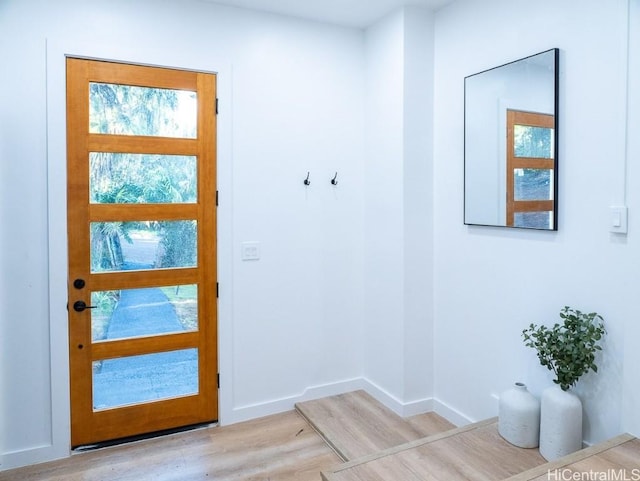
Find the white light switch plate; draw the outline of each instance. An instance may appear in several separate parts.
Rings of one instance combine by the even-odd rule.
[[[247,242],[242,242],[241,247],[241,257],[243,261],[256,260],[260,260],[260,243],[256,241],[245,241]]]
[[[627,224],[628,212],[628,208],[625,206],[611,206],[609,213],[609,230],[613,233],[626,234],[628,229]]]

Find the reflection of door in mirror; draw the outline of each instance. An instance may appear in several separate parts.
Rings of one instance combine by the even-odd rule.
[[[554,187],[553,183],[554,155],[554,115],[512,110],[507,110],[507,133],[506,226],[540,229],[554,229]]]

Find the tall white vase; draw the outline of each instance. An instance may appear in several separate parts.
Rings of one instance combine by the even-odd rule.
[[[560,386],[556,385],[543,391],[541,402],[540,451],[545,460],[551,461],[582,449],[582,430],[583,412],[581,400],[573,393],[569,391],[563,391]]]
[[[515,383],[513,387],[501,393],[499,400],[498,427],[498,431],[501,436],[510,443],[516,446],[524,448],[534,448],[538,446],[539,442],[540,412],[540,401],[528,391],[525,384],[521,383]]]

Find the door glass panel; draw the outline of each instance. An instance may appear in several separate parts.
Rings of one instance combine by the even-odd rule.
[[[540,158],[545,158],[549,159],[553,158],[554,146],[554,142],[553,129],[541,127],[536,127],[516,124],[514,127],[514,155],[517,157]]]
[[[195,267],[197,263],[197,224],[194,219],[184,221],[147,221],[125,222],[92,222],[90,227],[91,245],[91,273],[104,272],[172,268]]]
[[[514,200],[552,200],[553,196],[552,181],[552,170],[548,169],[514,169]]]
[[[197,92],[190,91],[90,82],[89,115],[89,132],[100,134],[154,136],[178,138],[197,138]]]
[[[198,326],[197,299],[197,285],[180,285],[176,286],[142,288],[92,292],[91,297],[91,305],[96,307],[91,312],[92,341],[97,341],[119,339],[141,336],[147,336],[197,330]]]
[[[118,203],[195,203],[197,194],[197,180],[196,157],[191,156],[92,152],[89,154],[90,174],[90,202],[95,203],[113,204]]]
[[[540,229],[553,229],[553,223],[552,212],[548,211],[544,211],[542,212],[516,212],[514,215],[514,226],[517,227]]]
[[[103,360],[93,362],[93,411],[139,403],[195,394],[199,393],[198,376],[198,352],[196,348]]]

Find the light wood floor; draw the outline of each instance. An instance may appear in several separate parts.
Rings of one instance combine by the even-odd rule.
[[[537,467],[514,476],[504,481],[543,481],[568,479],[587,480],[595,479],[618,480],[630,481],[640,479],[640,440],[628,434],[623,434],[607,441],[579,451],[556,461]]]
[[[536,449],[517,448],[504,440],[497,432],[497,417],[456,429],[434,413],[403,419],[390,412],[365,393],[357,392],[300,404],[295,406],[347,462],[322,472],[323,481],[491,481],[548,481],[556,479],[603,479],[640,480],[640,440],[625,434],[573,454],[549,464]],[[402,444],[401,440],[411,438],[422,431],[423,435]]]
[[[486,421],[401,445],[337,467],[323,473],[323,480],[328,481],[396,481],[451,481],[455,480],[498,481],[546,463],[545,459],[540,455],[537,449],[520,449],[506,442],[497,432],[497,419],[491,419]]]
[[[364,391],[357,391],[322,399],[304,402],[296,404],[296,408],[340,456],[345,461],[357,459],[399,445],[446,431],[456,426],[435,413],[428,413],[404,419],[384,406]]]
[[[213,427],[74,455],[69,459],[8,471],[0,472],[0,481],[194,481],[198,480],[233,481],[319,481],[321,471],[340,463],[340,459],[298,413],[293,411],[225,427]]]
[[[422,481],[548,481],[554,479],[601,479],[640,480],[640,440],[625,434],[548,464],[535,449],[520,449],[509,444],[498,435],[495,418],[453,430],[448,422],[433,413],[401,419],[362,391],[297,405],[314,426],[296,411],[284,413],[230,426],[207,428],[75,455],[67,459],[0,473],[0,481],[191,481],[204,480],[227,481]],[[573,473],[587,473],[590,477],[573,477]],[[595,477],[605,472],[609,477]],[[327,439],[326,443],[315,428]]]
[[[498,435],[495,420],[480,423],[390,449],[355,461],[343,464],[323,473],[323,481],[451,481],[455,480],[496,481],[605,480],[640,480],[640,440],[626,433],[548,464],[539,454],[537,449],[521,449],[508,444]]]

